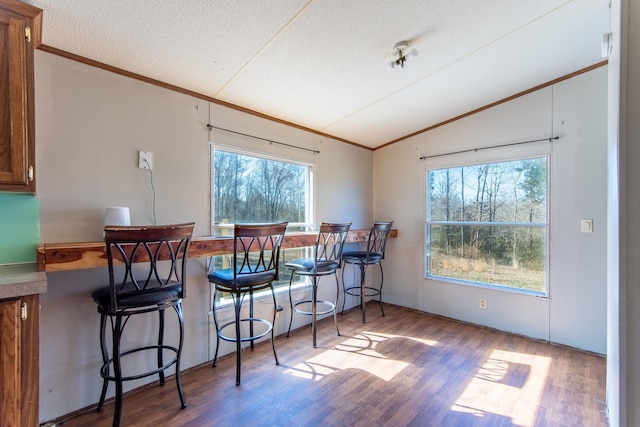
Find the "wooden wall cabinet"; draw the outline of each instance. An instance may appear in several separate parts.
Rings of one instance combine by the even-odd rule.
[[[35,132],[34,79],[34,50],[41,42],[41,24],[42,10],[16,0],[0,0],[0,191],[30,192],[35,193],[36,184],[35,175]]]
[[[14,427],[37,426],[39,422],[38,406],[39,392],[39,294],[10,299],[0,300],[0,427],[10,426]]]

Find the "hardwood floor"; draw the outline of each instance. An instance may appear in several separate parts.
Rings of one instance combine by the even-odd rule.
[[[124,399],[123,426],[487,426],[607,426],[604,410],[605,390],[605,357],[436,317],[395,306],[385,305],[385,317],[381,316],[377,303],[369,303],[367,313],[367,323],[362,325],[360,309],[353,309],[338,318],[342,336],[336,336],[332,319],[325,319],[318,324],[318,349],[312,349],[310,327],[304,327],[292,333],[290,338],[278,337],[275,342],[281,366],[276,366],[268,341],[257,345],[256,351],[243,351],[242,386],[235,386],[235,354],[225,357],[212,369],[209,364],[190,369],[182,375],[188,406],[182,411],[173,377],[163,387],[153,386],[127,394]],[[114,407],[111,402],[100,414],[92,410],[56,424],[68,426],[110,426]]]

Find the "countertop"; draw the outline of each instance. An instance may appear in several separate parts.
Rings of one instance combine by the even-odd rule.
[[[37,248],[37,270],[51,272],[64,271],[107,266],[106,249],[104,241],[94,242],[60,243],[40,243]],[[189,250],[189,258],[206,257],[233,253],[233,239],[229,237],[219,237],[203,236],[201,237],[193,237]],[[282,243],[282,248],[284,249],[314,246],[316,242],[317,232],[298,232],[286,234]],[[362,229],[360,230],[350,230],[346,242],[350,243],[364,242],[366,246],[370,229]],[[392,229],[388,237],[392,239],[398,237],[398,229]]]
[[[26,263],[24,264],[14,264],[0,265],[0,299],[4,299],[15,298],[27,295],[38,294],[43,293],[47,291],[47,282],[46,273],[41,271],[36,271],[36,263]]]

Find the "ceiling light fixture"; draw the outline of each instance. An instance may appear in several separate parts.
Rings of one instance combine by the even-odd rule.
[[[388,63],[388,68],[391,70],[399,68],[404,68],[404,63],[409,60],[418,56],[418,52],[415,48],[408,51],[409,46],[407,41],[402,41],[397,43],[393,47],[393,54],[397,55],[397,59]]]

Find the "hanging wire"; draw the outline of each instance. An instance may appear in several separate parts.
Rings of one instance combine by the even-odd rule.
[[[148,161],[145,159],[145,163],[147,164],[150,177],[150,183],[152,191],[152,205],[153,221],[153,225],[157,225],[156,210],[156,193],[154,185],[153,177],[153,173],[150,165]]]
[[[486,147],[482,147],[473,149],[470,149],[453,152],[420,157],[420,160],[424,160],[426,159],[445,156],[458,154],[470,152],[477,152],[482,150],[498,148],[510,146],[540,142],[546,141],[551,142],[554,140],[558,140],[560,138],[557,136],[555,137],[546,138],[542,139],[534,140],[512,143],[505,144]]]
[[[312,152],[319,155],[320,151],[303,147],[293,145],[272,140],[243,133],[227,129],[214,126],[210,124],[207,124],[207,128],[210,130],[214,129],[236,134],[243,136],[252,138],[264,141],[271,143],[285,146],[301,150]]]

